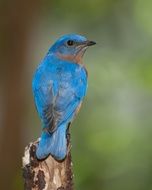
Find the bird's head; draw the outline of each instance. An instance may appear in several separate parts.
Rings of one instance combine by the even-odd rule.
[[[79,35],[75,34],[68,34],[70,35],[65,35],[59,38],[55,43],[50,49],[49,52],[54,54],[60,59],[74,62],[78,63],[82,63],[82,58],[87,48],[92,45],[96,44],[95,42],[87,40],[84,36]]]

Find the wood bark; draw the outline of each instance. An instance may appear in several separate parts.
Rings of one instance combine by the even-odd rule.
[[[72,163],[70,149],[71,149],[70,140],[70,136],[69,132],[67,136],[68,144],[68,152],[66,158],[62,161],[58,161],[50,155],[46,159],[42,160],[38,160],[35,153],[37,145],[39,140],[33,143],[30,143],[25,149],[23,160],[23,168],[24,188],[26,190],[73,190],[73,182]]]

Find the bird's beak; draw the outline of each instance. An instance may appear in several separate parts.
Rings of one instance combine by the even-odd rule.
[[[96,42],[88,40],[85,41],[80,43],[79,42],[79,46],[83,48],[91,46],[96,44]]]
[[[96,42],[88,40],[87,40],[85,41],[84,41],[78,44],[78,46],[77,46],[79,51],[78,52],[82,51],[83,53],[84,55],[84,53],[88,47],[96,44]]]
[[[91,46],[96,44],[96,42],[87,40],[86,42],[86,46]]]

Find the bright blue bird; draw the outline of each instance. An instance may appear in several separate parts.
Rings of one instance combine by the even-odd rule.
[[[72,121],[75,117],[79,110],[82,102],[85,96],[87,88],[87,72],[82,62],[82,58],[85,52],[88,47],[95,44],[95,42],[87,40],[85,37],[78,35],[74,34],[65,35],[60,37],[50,49],[45,57],[38,67],[34,75],[32,85],[33,93],[36,107],[42,123],[43,127],[41,138],[38,146],[36,151],[36,155],[38,159],[45,159],[50,153],[56,160],[62,160],[66,157],[67,151],[67,140],[66,135],[68,126]]]

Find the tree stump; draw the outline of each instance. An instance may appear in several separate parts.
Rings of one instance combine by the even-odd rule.
[[[42,160],[37,160],[35,152],[36,152],[36,148],[38,144],[39,140],[33,143],[30,143],[25,149],[23,160],[23,168],[24,188],[26,190],[73,190],[73,182],[72,163],[70,149],[71,149],[70,140],[70,135],[68,132],[67,138],[68,142],[67,144],[68,148],[68,152],[66,158],[62,161],[58,161],[50,155],[46,159]]]

